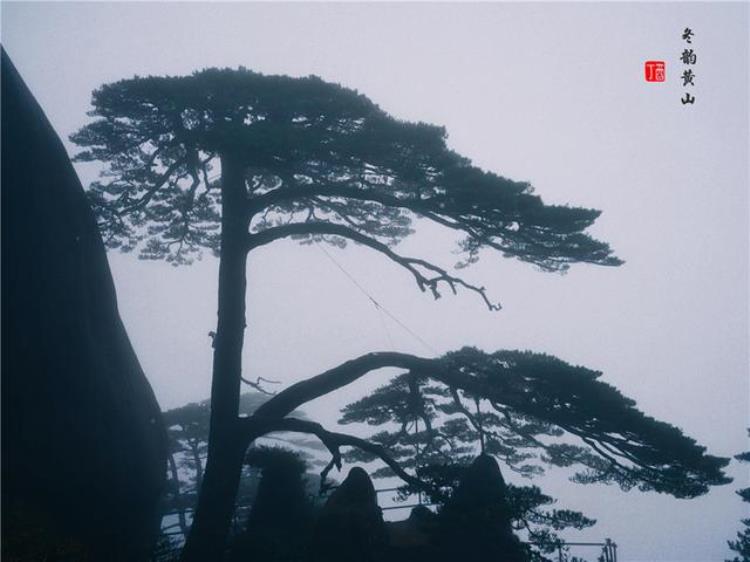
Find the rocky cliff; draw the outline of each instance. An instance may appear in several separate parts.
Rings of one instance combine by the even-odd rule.
[[[156,505],[164,484],[166,455],[165,436],[158,404],[140,366],[121,321],[105,249],[81,185],[62,144],[34,98],[4,52],[2,58],[2,490],[3,560],[143,560],[158,528]]]

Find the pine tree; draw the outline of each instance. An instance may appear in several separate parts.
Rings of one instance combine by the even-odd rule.
[[[466,353],[432,360],[394,353],[371,353],[283,390],[248,418],[239,417],[248,253],[283,238],[345,246],[350,241],[376,251],[407,271],[420,289],[438,298],[444,289],[472,291],[491,310],[499,309],[482,288],[427,260],[397,253],[396,244],[413,233],[419,218],[445,228],[457,235],[462,266],[476,262],[484,249],[526,262],[544,271],[563,272],[575,263],[615,266],[621,263],[606,244],[585,233],[601,213],[597,210],[544,204],[528,182],[517,182],[480,169],[447,147],[444,128],[394,119],[360,93],[311,77],[266,76],[246,70],[209,69],[184,77],[138,77],[103,86],[92,94],[93,120],[70,138],[84,149],[76,159],[106,163],[102,177],[89,190],[107,245],[151,259],[164,259],[176,265],[189,263],[207,249],[219,255],[218,322],[215,334],[208,457],[194,522],[183,555],[183,561],[221,560],[246,450],[250,443],[271,430],[314,432],[333,453],[332,466],[340,464],[340,446],[354,446],[381,455],[405,480],[414,479],[376,443],[328,431],[313,422],[286,418],[294,409],[382,367],[399,367],[470,393],[483,394],[499,404],[520,398],[504,393],[507,367],[497,356]],[[644,486],[664,487],[679,494],[703,493],[708,485],[723,482],[723,460],[704,455],[704,450],[665,424],[651,427],[629,409],[623,422],[632,434],[619,434],[619,419],[603,417],[592,435],[577,416],[571,424],[564,415],[571,405],[562,401],[548,412],[557,421],[578,432],[622,481],[630,474]],[[564,397],[564,384],[539,384],[540,404]],[[618,453],[644,467],[627,470],[619,468]],[[551,371],[569,373],[567,368],[552,363]],[[583,406],[583,413],[598,413]]]
[[[729,548],[739,555],[726,562],[750,562],[750,518],[741,520],[744,529],[738,532],[736,540],[732,541],[728,541]],[[737,490],[737,494],[741,497],[743,502],[750,502],[750,487]],[[750,462],[750,451],[736,455],[736,459],[742,462]]]

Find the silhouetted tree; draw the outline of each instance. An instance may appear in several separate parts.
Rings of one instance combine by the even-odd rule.
[[[499,404],[528,398],[504,394],[506,363],[495,356],[465,353],[431,361],[397,353],[371,353],[286,389],[260,407],[250,419],[238,416],[245,320],[246,264],[249,251],[285,238],[345,245],[349,240],[379,252],[413,276],[419,288],[438,298],[442,287],[468,290],[478,295],[490,309],[499,309],[480,288],[426,260],[397,253],[392,246],[412,233],[414,221],[420,217],[457,233],[464,265],[477,261],[481,248],[493,249],[548,271],[565,271],[573,262],[619,265],[607,244],[593,239],[584,232],[600,214],[597,210],[545,205],[526,182],[516,182],[481,170],[445,146],[446,131],[433,125],[408,123],[390,117],[363,95],[313,77],[296,79],[237,70],[211,69],[185,77],[136,78],[105,85],[93,93],[93,121],[70,138],[84,148],[77,160],[106,162],[103,179],[90,189],[108,245],[127,251],[139,249],[141,257],[188,264],[205,247],[220,255],[218,322],[215,335],[208,458],[195,519],[182,557],[186,562],[221,559],[247,444],[269,431],[285,430],[315,433],[327,444],[339,464],[339,446],[352,445],[388,455],[375,443],[329,432],[314,423],[285,418],[295,408],[382,367],[399,367],[469,392],[484,394]],[[619,419],[608,415],[583,422],[565,418],[568,402],[561,402],[546,417],[582,434],[610,466],[617,467],[620,453],[648,468],[626,472],[647,481],[685,477],[683,488],[698,494],[710,484],[726,481],[720,470],[725,461],[707,456],[691,441],[669,432],[665,443],[648,424],[631,428],[634,434],[619,434]],[[551,396],[540,395],[540,402],[556,401],[565,390],[552,385]],[[673,438],[683,446],[679,453],[672,450]],[[567,371],[554,363],[552,371]]]
[[[176,512],[180,529],[185,536],[190,526],[187,522],[186,512],[192,511],[195,507],[205,464],[209,437],[210,399],[195,403],[192,403],[163,412],[163,416],[168,432],[170,454],[168,458],[169,488],[164,503],[165,512]],[[303,439],[277,434],[272,438],[282,446],[294,450],[297,456],[313,466],[321,463],[314,457],[322,448],[317,441]],[[246,464],[240,481],[236,509],[240,511],[249,507],[249,503],[255,495],[257,484],[257,471],[252,464]],[[240,397],[240,415],[249,416],[263,403],[268,400],[269,395],[259,392],[245,392]],[[297,411],[292,414],[301,419],[307,419],[303,412]]]
[[[199,403],[192,403],[168,411],[163,414],[173,452],[171,456],[170,465],[174,463],[179,468],[187,469],[191,474],[193,493],[200,488],[201,483],[208,440],[210,409],[210,404],[207,400]],[[174,458],[176,454],[180,454],[179,461]]]
[[[625,491],[633,488],[668,493],[680,498],[697,496],[708,491],[708,485],[730,482],[720,471],[729,461],[704,455],[705,450],[675,427],[647,416],[637,409],[635,403],[610,385],[599,380],[601,373],[579,366],[573,366],[549,355],[517,351],[500,351],[489,355],[471,347],[443,356],[445,367],[461,375],[472,373],[472,385],[457,385],[455,380],[441,379],[426,369],[411,369],[362,399],[345,408],[341,423],[365,422],[371,425],[395,424],[395,430],[379,431],[370,440],[379,444],[402,466],[471,459],[476,455],[477,441],[481,451],[497,457],[513,470],[525,475],[541,474],[545,464],[582,467],[573,480],[582,483],[618,483]],[[418,419],[424,428],[416,434],[408,430]],[[414,454],[414,444],[420,445],[419,455]],[[579,444],[570,443],[569,437],[578,438]]]
[[[733,541],[728,541],[730,549],[739,555],[726,562],[750,562],[750,517],[741,521],[745,528],[737,533],[737,538]],[[750,502],[750,487],[737,490],[737,494],[741,497],[743,502]],[[741,462],[750,462],[750,450],[734,457]],[[750,434],[750,430],[747,432]]]
[[[186,537],[188,529],[186,515],[186,510],[188,506],[188,502],[185,496],[185,492],[182,488],[176,456],[185,450],[183,445],[170,434],[168,446],[168,476],[166,493],[162,499],[163,508],[162,514],[174,510],[178,517],[178,523],[181,533]]]
[[[679,429],[645,416],[635,408],[635,403],[609,385],[598,380],[601,373],[569,365],[553,357],[525,352],[499,352],[490,356],[469,348],[447,356],[461,370],[466,364],[485,371],[491,363],[499,367],[497,384],[505,398],[498,402],[485,390],[474,392],[412,373],[396,376],[389,383],[343,409],[342,423],[365,423],[382,428],[369,439],[381,445],[401,467],[414,469],[422,481],[431,483],[431,500],[441,503],[456,485],[463,465],[469,464],[480,451],[494,456],[508,468],[524,476],[542,475],[546,466],[580,467],[571,479],[580,483],[618,483],[625,491],[633,487],[669,493],[679,497],[691,497],[707,491],[706,484],[727,482],[721,478],[704,480],[708,466],[694,442],[682,435]],[[528,530],[530,539],[540,544],[541,551],[558,541],[555,530],[589,527],[594,522],[575,511],[545,509],[553,500],[534,487],[509,487],[516,527]],[[369,462],[376,457],[360,450],[350,453],[349,460]],[[726,460],[712,459],[714,476]],[[393,471],[388,467],[375,472],[376,476],[393,476]],[[678,467],[694,466],[692,477]],[[405,491],[416,492],[420,486],[409,485]]]
[[[210,417],[210,400],[203,400],[166,411],[163,414],[173,452],[171,456],[170,465],[175,464],[175,469],[181,468],[186,470],[191,476],[190,484],[192,493],[196,493],[200,487],[208,448]],[[240,397],[240,406],[239,410],[241,415],[249,415],[261,404],[269,398],[258,392],[243,393]],[[302,413],[298,411],[297,416],[304,417]],[[175,459],[175,455],[179,455],[179,460]]]

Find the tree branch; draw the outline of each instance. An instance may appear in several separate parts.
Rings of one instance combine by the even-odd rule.
[[[240,377],[241,381],[261,393],[270,396],[275,396],[277,392],[272,392],[264,388],[261,383],[264,382],[272,384],[280,384],[280,381],[275,381],[263,378],[264,377],[257,377],[256,381],[252,381],[244,377]]]
[[[502,309],[500,304],[491,302],[486,295],[486,289],[470,284],[459,278],[451,275],[445,270],[433,264],[422,259],[405,257],[396,253],[387,245],[344,225],[322,222],[307,222],[305,223],[294,223],[270,228],[254,234],[249,234],[248,248],[252,249],[283,238],[298,236],[331,235],[346,238],[375,250],[381,253],[410,272],[414,277],[418,286],[423,292],[429,289],[435,299],[440,299],[439,284],[444,283],[448,285],[453,293],[457,294],[457,287],[460,286],[479,295],[490,311],[496,311]],[[424,274],[419,268],[423,269],[434,275]]]
[[[463,404],[456,388],[449,387],[449,392],[450,392],[455,406],[468,420],[475,429],[479,436],[481,453],[484,454],[485,450],[485,431],[480,423]]]
[[[334,391],[355,381],[374,370],[389,367],[402,367],[407,369],[419,366],[427,368],[432,364],[430,360],[399,352],[372,352],[346,362],[323,373],[305,380],[296,383],[282,391],[259,407],[253,417],[272,419],[280,419],[290,414],[293,410],[306,403]]]
[[[415,416],[424,422],[426,431],[431,441],[434,436],[434,432],[430,418],[425,406],[416,375],[410,373],[408,382],[409,394],[409,401],[410,409]]]
[[[535,400],[537,389],[531,388],[521,396],[513,392],[513,368],[487,355],[487,363],[476,363],[476,354],[468,353],[466,360],[457,363],[455,359],[427,359],[396,352],[380,352],[367,354],[344,363],[323,373],[292,385],[261,405],[248,420],[242,438],[251,441],[268,431],[267,427],[288,415],[303,404],[330,393],[355,381],[372,371],[390,367],[411,371],[413,375],[431,379],[471,395],[481,396],[494,405],[503,404],[517,410],[519,414],[540,420],[577,436],[618,474],[617,481],[624,485],[639,482],[681,497],[691,497],[704,493],[708,485],[726,483],[727,479],[720,470],[728,460],[704,455],[702,450],[676,429],[674,447],[688,447],[695,453],[689,457],[661,444],[663,432],[661,426],[646,425],[642,430],[637,429],[628,442],[616,443],[607,431],[607,423],[612,421],[596,412],[576,411],[582,404],[573,404],[563,410],[552,408]],[[648,424],[649,420],[625,401],[609,414],[617,419],[634,416]],[[350,439],[351,446],[376,447],[370,450],[379,455],[377,445],[361,440],[355,444]],[[640,447],[652,452],[641,458],[630,449]],[[573,461],[600,470],[583,459]],[[621,464],[618,456],[632,462],[634,466]],[[605,384],[589,380],[592,385],[606,388]],[[521,435],[529,439],[533,436],[522,430]],[[533,379],[533,373],[525,372],[525,376]],[[571,419],[571,411],[581,419]]]
[[[252,198],[251,203],[253,210],[257,212],[283,202],[298,199],[306,199],[312,197],[337,197],[378,203],[390,207],[398,207],[407,209],[419,214],[427,214],[437,210],[425,208],[421,211],[415,208],[420,206],[413,203],[425,203],[417,199],[411,200],[397,197],[371,189],[366,189],[338,186],[323,186],[317,185],[313,187],[283,187]]]
[[[124,216],[144,206],[152,199],[155,194],[169,179],[174,172],[182,165],[187,162],[183,159],[176,161],[162,174],[158,177],[158,181],[152,186],[148,188],[147,192],[133,203],[118,211],[114,211],[117,215]]]
[[[308,187],[283,187],[253,198],[250,203],[254,213],[266,210],[277,204],[298,199],[306,199],[312,196],[319,197],[334,197],[362,201],[368,201],[380,204],[386,207],[402,208],[447,227],[465,233],[474,239],[501,251],[510,251],[511,248],[483,236],[467,221],[445,216],[443,211],[444,203],[438,196],[429,199],[396,197],[373,188],[365,189],[359,187],[337,186],[324,186],[318,185],[312,188]]]
[[[406,472],[390,455],[384,447],[370,441],[346,434],[328,431],[319,423],[292,418],[274,419],[276,420],[253,417],[243,418],[242,421],[253,434],[260,432],[267,433],[279,431],[312,434],[319,438],[332,455],[332,460],[321,473],[322,481],[333,466],[340,470],[342,463],[340,448],[348,446],[358,448],[379,458],[394,471],[397,476],[407,483],[424,490],[430,489],[426,483]]]

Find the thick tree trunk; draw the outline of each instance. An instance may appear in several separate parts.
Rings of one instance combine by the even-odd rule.
[[[207,466],[192,526],[181,558],[182,562],[200,562],[217,561],[223,560],[237,492],[245,450],[244,440],[221,438],[216,438],[217,447],[215,452],[209,454]]]
[[[247,195],[242,166],[233,158],[222,155],[222,231],[218,302],[218,321],[214,344],[214,356],[211,401],[211,414],[207,462],[200,491],[193,524],[181,557],[182,562],[218,562],[223,558],[247,444],[240,432],[238,414],[241,377],[241,359],[245,326],[246,268],[248,245]]]

